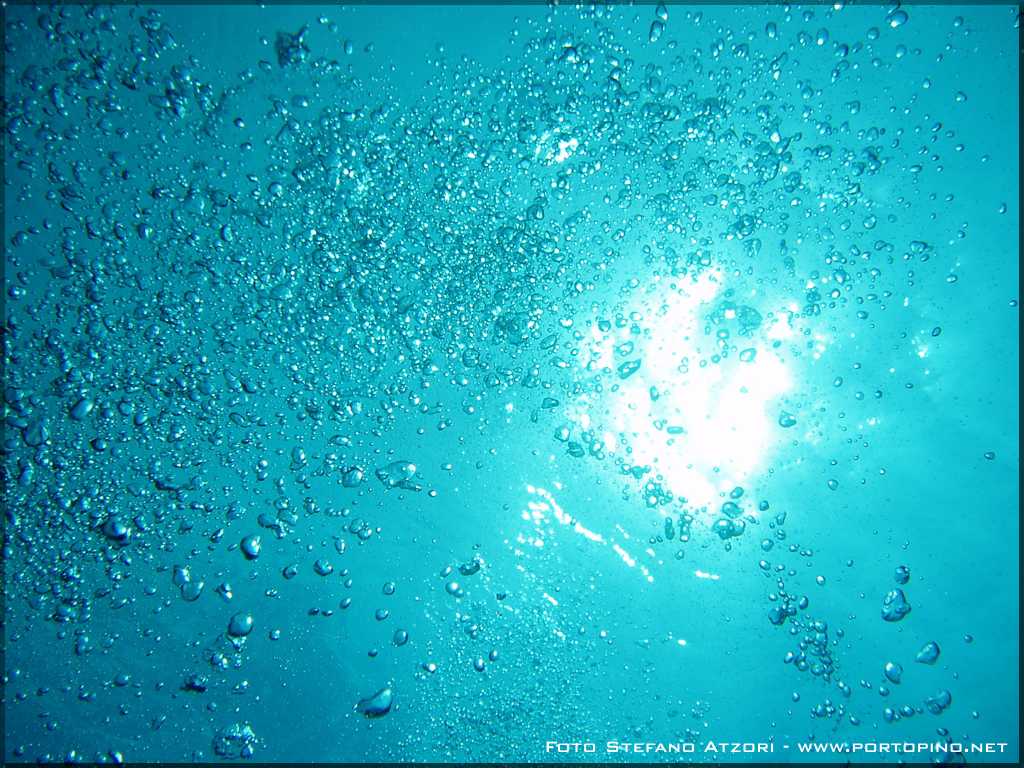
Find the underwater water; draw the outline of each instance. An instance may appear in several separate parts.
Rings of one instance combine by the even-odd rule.
[[[9,6],[4,9],[4,751],[5,761],[871,761],[1016,762],[1019,748],[1019,272],[1019,19],[1015,6],[837,5],[162,6]],[[922,752],[878,751],[879,743],[937,745]],[[772,750],[732,752],[728,742]]]

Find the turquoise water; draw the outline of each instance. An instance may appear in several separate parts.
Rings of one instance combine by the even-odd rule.
[[[837,6],[138,6],[5,9],[4,760],[275,761],[961,761],[949,749],[976,749],[969,762],[1016,761],[1019,747],[1018,298],[1018,13],[1013,6]],[[708,742],[762,745],[771,752],[707,751]],[[920,753],[878,752],[880,743],[941,745]],[[662,745],[664,752],[609,751],[608,743]]]

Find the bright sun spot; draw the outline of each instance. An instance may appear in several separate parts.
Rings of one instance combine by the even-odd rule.
[[[738,352],[717,363],[700,364],[714,353],[715,327],[709,337],[705,332],[706,317],[718,302],[722,286],[719,275],[708,272],[683,287],[665,291],[654,306],[660,307],[648,338],[631,335],[629,326],[606,333],[594,327],[591,364],[592,369],[611,369],[618,391],[604,392],[599,400],[580,398],[571,416],[581,430],[600,423],[605,451],[623,449],[618,434],[631,449],[630,464],[647,465],[663,476],[662,486],[696,506],[720,503],[720,494],[742,484],[762,467],[775,442],[780,439],[778,398],[789,390],[792,382],[787,367],[772,350],[772,341],[786,338],[792,333],[785,310],[746,336],[736,332],[737,309],[729,306],[721,312]],[[617,372],[624,363],[640,360],[640,368],[623,380]],[[737,306],[744,300],[732,297]]]

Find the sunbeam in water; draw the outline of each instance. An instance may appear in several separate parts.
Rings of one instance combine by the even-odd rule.
[[[790,337],[789,312],[769,313],[766,319],[748,303],[760,303],[758,295],[725,297],[724,277],[710,270],[691,280],[663,281],[652,297],[629,312],[635,318],[645,317],[649,331],[638,334],[636,322],[594,323],[590,330],[590,356],[580,364],[590,371],[615,372],[613,383],[599,393],[580,397],[569,411],[570,420],[582,430],[599,429],[605,451],[623,456],[631,465],[649,466],[660,476],[660,485],[696,507],[709,506],[767,466],[784,434],[778,429],[779,399],[792,388],[791,372],[778,353],[779,341]],[[738,346],[739,352],[731,356],[725,350]]]

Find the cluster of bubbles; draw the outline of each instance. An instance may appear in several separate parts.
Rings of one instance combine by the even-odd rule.
[[[236,590],[180,544],[199,536],[251,564],[265,561],[269,546],[330,517],[334,553],[299,552],[279,573],[285,583],[305,572],[353,583],[342,562],[349,546],[376,546],[387,498],[404,493],[436,497],[429,473],[414,456],[380,449],[389,430],[406,417],[439,432],[464,415],[488,424],[485,405],[513,396],[527,403],[555,451],[608,464],[629,482],[636,505],[662,511],[655,540],[678,549],[696,537],[729,548],[770,514],[767,500],[746,507],[740,485],[715,508],[691,504],[662,469],[633,459],[627,430],[607,438],[612,418],[595,406],[589,425],[570,419],[568,407],[593,397],[611,401],[648,369],[647,345],[669,299],[648,297],[650,285],[683,288],[708,278],[728,285],[715,302],[701,308],[693,356],[677,372],[749,364],[759,355],[809,356],[820,327],[881,313],[912,274],[934,268],[935,246],[887,239],[886,225],[898,219],[876,197],[872,184],[904,163],[900,129],[856,119],[861,105],[828,119],[816,107],[825,91],[877,57],[872,43],[909,22],[904,9],[885,14],[867,31],[808,31],[818,10],[772,9],[773,20],[746,31],[705,24],[703,45],[687,50],[673,39],[672,22],[700,25],[704,14],[657,6],[640,39],[627,32],[630,9],[600,4],[550,10],[543,21],[523,22],[517,51],[494,68],[432,56],[431,102],[408,104],[385,72],[357,77],[345,60],[355,49],[316,50],[308,27],[276,34],[268,61],[251,62],[227,83],[206,74],[196,52],[181,49],[157,8],[86,6],[8,9],[4,117],[7,200],[3,477],[5,590],[21,621],[7,624],[8,640],[19,643],[32,625],[51,622],[79,657],[91,653],[93,616],[131,605],[142,573],[158,573],[180,601],[234,600]],[[795,569],[762,561],[765,575],[776,580],[768,619],[789,631],[796,646],[785,661],[850,695],[834,655],[841,632],[808,614],[809,596],[788,591]],[[440,574],[468,670],[484,674],[501,663],[485,619],[505,597],[477,555]],[[181,690],[203,696],[224,671],[242,666],[248,637],[282,637],[247,603],[227,608],[208,651],[209,669],[187,672]],[[397,710],[403,681],[379,681],[380,688],[349,692],[354,711],[374,720]],[[212,734],[212,752],[221,759],[251,758],[261,742],[242,720]],[[822,428],[822,417],[793,403],[776,416],[779,430]],[[883,599],[883,619],[899,622],[911,607],[899,586]],[[616,340],[615,364],[585,363],[598,337]],[[786,514],[777,513],[761,549],[784,548]],[[797,54],[822,70],[816,84],[794,81]],[[926,155],[901,183],[909,196],[921,173],[941,168]],[[430,386],[446,382],[464,392],[461,402],[438,402]],[[933,132],[933,144],[953,149],[957,134],[949,127]],[[944,690],[923,703],[935,715],[951,705]],[[416,679],[430,680],[439,665],[428,657],[417,665]],[[825,703],[812,716],[846,715],[846,705]],[[916,658],[931,666],[940,654],[933,641]],[[394,609],[376,606],[366,620],[387,622]],[[785,344],[767,335],[779,323],[793,332]],[[401,625],[392,634],[395,650],[411,643]],[[668,422],[651,427],[684,439]],[[886,721],[910,715],[886,708]],[[330,618],[335,606],[309,612]]]

